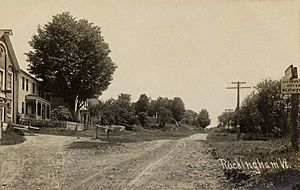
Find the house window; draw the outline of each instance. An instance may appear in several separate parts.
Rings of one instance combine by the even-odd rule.
[[[3,90],[4,90],[3,85],[3,80],[4,82],[3,78],[4,74],[3,76],[3,71],[0,70],[0,89]]]
[[[7,87],[8,89],[12,89],[12,80],[13,76],[12,73],[8,73],[7,83]]]
[[[4,71],[0,70],[0,89],[3,90],[3,80],[4,82],[3,78],[4,74],[3,76],[3,72]]]
[[[25,77],[22,77],[22,88],[24,91],[25,87]]]
[[[32,86],[32,93],[35,94],[35,83],[33,83]]]
[[[22,102],[22,111],[21,109],[23,115],[24,113],[24,102]]]
[[[7,99],[7,114],[10,115],[11,115],[12,104],[12,100],[11,99]]]
[[[26,91],[28,91],[28,83],[29,83],[28,79],[26,79]]]

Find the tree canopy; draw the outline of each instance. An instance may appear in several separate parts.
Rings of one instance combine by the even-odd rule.
[[[109,125],[113,124],[126,126],[127,128],[132,126],[134,124],[139,124],[143,127],[152,127],[158,125],[159,127],[164,128],[167,122],[174,123],[177,128],[183,123],[189,125],[195,125],[198,118],[198,114],[191,110],[186,110],[183,100],[179,97],[175,97],[172,99],[165,97],[160,97],[155,100],[153,100],[145,94],[141,94],[139,98],[136,102],[131,102],[131,96],[128,94],[120,94],[117,99],[110,99],[106,101],[89,107],[90,112],[93,117],[97,117],[98,120],[101,120],[103,125]]]
[[[280,92],[280,82],[276,80],[266,79],[259,82],[255,87],[255,91],[251,94],[246,97],[242,104],[240,111],[241,122],[242,132],[260,132],[265,136],[276,133],[281,135],[287,134],[288,127],[287,123],[288,119],[289,109],[288,110],[290,99],[286,96],[282,95]]]
[[[148,95],[145,94],[141,94],[138,101],[135,104],[135,109],[137,113],[146,112],[148,111],[150,98],[146,96]]]
[[[120,94],[117,100],[115,100],[113,105],[114,107],[115,123],[115,124],[122,125],[122,124],[128,127],[129,127],[136,123],[135,118],[135,113],[133,104],[131,102],[131,95],[127,94]]]
[[[178,122],[184,117],[185,111],[185,107],[184,103],[181,98],[177,97],[175,97],[175,99],[174,97],[172,101],[171,99],[171,103],[170,108],[172,113],[172,117]]]
[[[52,20],[43,26],[39,26],[36,33],[28,44],[34,49],[26,53],[29,63],[29,72],[42,80],[46,91],[54,93],[65,98],[69,103],[71,110],[78,110],[88,98],[93,98],[101,95],[103,91],[107,89],[112,79],[112,76],[116,68],[116,65],[109,56],[110,50],[108,44],[105,42],[101,33],[100,27],[96,26],[84,19],[78,20],[69,13],[65,12],[60,14],[55,15]]]
[[[139,123],[144,127],[148,126],[147,118],[148,108],[149,110],[150,98],[145,94],[141,94],[143,95],[140,95],[139,99],[135,104],[135,111],[138,117]]]
[[[198,113],[192,110],[186,110],[184,113],[183,120],[182,118],[181,122],[189,125],[195,125],[196,123],[196,121],[198,117]]]
[[[170,107],[170,103],[171,103],[169,99],[168,98],[164,98],[160,97],[157,100],[157,109],[159,125],[161,127],[165,127],[166,122],[168,121],[171,116],[172,118],[172,113]]]
[[[202,109],[199,114],[198,117],[197,121],[196,122],[196,126],[198,126],[202,128],[203,129],[209,125],[211,121],[208,111],[206,109]]]

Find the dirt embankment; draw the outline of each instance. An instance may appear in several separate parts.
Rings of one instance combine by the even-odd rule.
[[[226,132],[218,130],[213,130],[208,137],[208,141],[212,149],[212,155],[218,160],[225,160],[227,164],[225,164],[226,167],[223,171],[228,180],[234,185],[236,189],[249,189],[256,190],[254,189],[271,190],[296,190],[300,189],[300,154],[293,151],[290,145],[290,141],[288,138],[284,139],[277,139],[265,141],[242,141],[244,140],[236,141],[236,134],[230,134]],[[234,162],[238,166],[242,166],[237,168],[232,167]],[[229,162],[232,166],[228,165]],[[242,162],[245,165],[241,165]],[[287,165],[283,164],[286,162]]]
[[[82,138],[41,135],[27,137],[28,140],[22,144],[11,146],[2,146],[0,150],[1,156],[1,184],[3,189],[68,189],[126,189],[130,190],[139,189],[224,189],[228,188],[219,163],[218,161],[213,159],[209,152],[209,148],[205,141],[206,134],[198,134],[190,137],[184,138],[177,140],[161,140],[145,142],[122,143],[108,143]]]

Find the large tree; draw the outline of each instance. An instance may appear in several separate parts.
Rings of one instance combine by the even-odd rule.
[[[124,125],[128,129],[130,129],[135,122],[136,121],[135,116],[133,104],[131,102],[131,95],[127,94],[123,94],[121,93],[118,97],[118,99],[114,101],[113,106],[113,107],[115,118],[114,124],[120,125]]]
[[[177,97],[176,97],[174,98],[172,99],[174,100],[171,100],[170,108],[172,113],[172,116],[174,120],[173,120],[178,127],[179,125],[179,121],[181,121],[183,119],[185,111],[185,107],[184,103],[181,98]]]
[[[276,80],[266,79],[259,82],[255,87],[255,91],[253,96],[251,97],[253,106],[252,107],[256,106],[256,111],[257,109],[258,114],[254,115],[256,119],[255,120],[260,125],[261,131],[265,136],[276,133],[282,135],[287,134],[288,130],[287,123],[289,109],[290,98],[287,97],[280,93],[280,82]],[[250,114],[242,113],[244,116],[256,113],[250,110],[249,113]],[[251,100],[246,99],[246,103]]]
[[[199,114],[196,123],[197,126],[202,128],[203,129],[209,125],[211,121],[208,111],[206,109],[202,109]]]
[[[242,104],[238,115],[241,123],[241,131],[245,133],[260,133],[265,136],[274,135],[287,135],[289,130],[288,121],[291,100],[289,96],[280,93],[280,82],[276,80],[266,79],[261,81],[255,86],[254,85],[255,90],[245,98]]]
[[[189,125],[195,125],[198,117],[198,113],[192,110],[186,110],[184,113],[183,120],[182,118],[181,122],[186,124]]]
[[[150,98],[145,94],[141,94],[143,95],[140,95],[139,99],[135,104],[135,111],[138,117],[139,123],[144,127],[148,126],[147,117],[148,110],[149,106]]]
[[[103,125],[110,125],[115,124],[116,112],[116,107],[114,106],[115,102],[115,100],[111,98],[103,103],[102,104],[102,105],[97,107],[96,109],[99,109],[96,112],[96,113],[100,119],[101,120],[100,124]]]
[[[87,98],[92,98],[101,95],[103,91],[107,89],[112,79],[112,75],[116,69],[116,65],[109,56],[110,50],[108,45],[104,40],[100,28],[84,19],[78,20],[67,12],[53,16],[52,20],[43,26],[39,26],[36,33],[28,44],[34,49],[25,54],[28,56],[30,73],[41,79],[47,91],[63,97],[67,100],[70,106],[71,110],[77,111],[83,104]]]
[[[241,130],[241,132],[248,133],[255,133],[260,132],[260,126],[262,123],[263,122],[262,115],[258,108],[258,100],[259,96],[253,92],[245,98],[242,104],[240,111]]]
[[[158,113],[158,105],[157,100],[152,100],[149,102],[148,111],[148,116],[152,117],[156,117]]]
[[[159,126],[163,128],[163,126],[164,128],[166,123],[170,118],[171,116],[172,118],[172,113],[170,108],[171,106],[171,101],[167,98],[158,97],[156,103],[157,101],[157,106],[158,116]]]
[[[146,96],[148,95],[144,94],[141,94],[138,101],[135,104],[135,109],[136,113],[145,112],[147,112],[149,107],[150,98]]]

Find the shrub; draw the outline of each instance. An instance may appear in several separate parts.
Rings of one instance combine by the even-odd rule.
[[[73,121],[72,113],[68,110],[69,109],[63,106],[58,106],[58,107],[53,109],[50,113],[51,114],[51,118],[52,120],[67,121]]]

